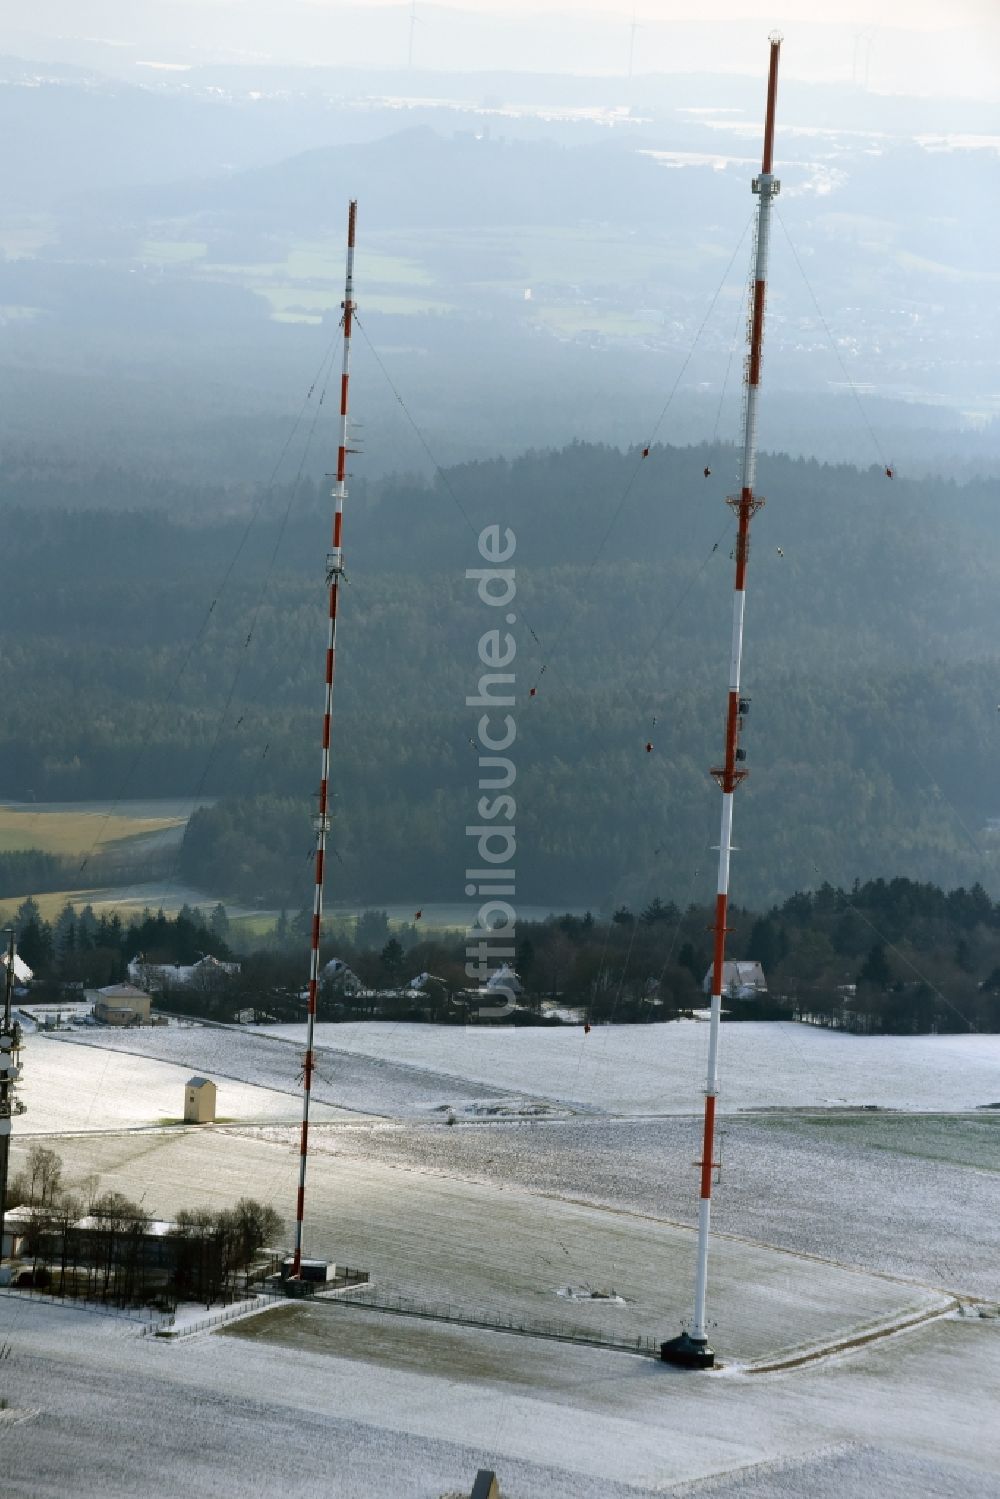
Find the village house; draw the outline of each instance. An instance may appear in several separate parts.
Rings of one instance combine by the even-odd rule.
[[[761,963],[755,960],[729,960],[724,963],[722,991],[723,996],[735,999],[752,999],[767,993],[767,983]],[[702,987],[704,993],[709,996],[712,991],[713,968],[709,967],[703,980]]]
[[[149,994],[131,984],[108,985],[100,990],[86,990],[86,998],[93,1003],[94,1018],[101,1024],[116,1026],[151,1025],[151,1000]]]

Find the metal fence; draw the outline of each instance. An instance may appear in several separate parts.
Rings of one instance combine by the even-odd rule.
[[[590,1329],[551,1320],[513,1316],[447,1303],[422,1302],[406,1296],[389,1294],[372,1289],[353,1294],[348,1298],[336,1297],[320,1298],[313,1304],[348,1309],[355,1308],[532,1337],[606,1348],[646,1355],[658,1355],[660,1340],[647,1336],[629,1336],[621,1332]]]
[[[169,1317],[153,1330],[157,1335],[177,1339],[205,1331],[242,1317],[252,1314],[274,1304],[276,1297],[272,1294],[262,1294],[247,1300],[234,1303],[215,1312],[210,1312],[193,1322],[185,1322],[177,1328],[174,1317]]]
[[[454,1303],[422,1301],[412,1297],[380,1291],[363,1281],[322,1294],[310,1296],[309,1304],[314,1307],[353,1309],[404,1316],[435,1322],[651,1356],[659,1355],[659,1339],[647,1336],[630,1336],[620,1331],[593,1329],[554,1320],[503,1314],[489,1309],[476,1309]],[[283,1287],[268,1287],[255,1297],[238,1301],[177,1327],[174,1317],[151,1308],[129,1309],[69,1296],[60,1297],[28,1289],[0,1288],[0,1294],[16,1297],[31,1297],[43,1303],[71,1306],[138,1324],[138,1336],[154,1334],[174,1340],[210,1330],[288,1299]]]

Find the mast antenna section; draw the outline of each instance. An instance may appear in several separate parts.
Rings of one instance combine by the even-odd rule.
[[[771,206],[781,187],[772,172],[779,55],[782,37],[772,32],[771,38],[761,170],[751,183],[757,201],[744,380],[742,445],[739,493],[726,499],[737,515],[737,538],[734,550],[735,576],[731,649],[725,727],[724,762],[710,772],[722,791],[722,811],[715,907],[710,1023],[700,1186],[694,1313],[690,1329],[660,1345],[661,1360],[688,1369],[713,1368],[716,1354],[708,1344],[706,1314],[711,1207],[716,1138],[716,1102],[718,1094],[718,1060],[722,995],[725,982],[727,924],[734,793],[748,773],[743,764],[747,755],[740,742],[749,701],[741,686],[744,621],[751,521],[764,502],[755,492],[757,456],[757,410],[761,373]]]
[[[320,953],[327,838],[331,828],[329,783],[332,715],[340,583],[345,576],[342,544],[343,510],[347,490],[348,418],[351,338],[354,315],[354,266],[357,201],[349,202],[344,303],[342,307],[343,346],[338,456],[332,491],[334,510],[331,547],[325,557],[325,580],[328,602],[328,622],[322,731],[321,777],[313,825],[315,833],[315,871],[310,950],[306,1048],[303,1064],[303,1100],[294,1252],[291,1279],[301,1280],[305,1193],[312,1078],[315,1070],[315,1025],[320,975]]]

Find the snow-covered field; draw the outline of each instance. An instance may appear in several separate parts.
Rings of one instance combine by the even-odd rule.
[[[0,1298],[0,1342],[12,1351],[0,1364],[0,1397],[11,1401],[0,1417],[4,1499],[134,1498],[254,1499],[439,1499],[446,1494],[468,1494],[479,1466],[497,1470],[506,1499],[634,1499],[656,1493],[732,1499],[961,1499],[1000,1499],[1000,1337],[996,1325],[965,1320],[933,1323],[903,1338],[787,1375],[685,1375],[635,1357],[466,1329],[443,1328],[343,1309],[333,1314],[290,1306],[266,1314],[260,1325],[163,1346],[112,1320]]]
[[[610,1112],[631,1114],[700,1111],[707,1050],[707,1025],[681,1021],[662,1025],[597,1027],[586,1036],[581,1028],[476,1028],[384,1023],[318,1024],[317,1041],[321,1046],[423,1068],[460,1079]],[[958,1110],[1000,1101],[1000,1035],[957,1035],[914,1037],[862,1037],[798,1024],[742,1023],[722,1027],[720,1106],[723,1110],[876,1105],[889,1108]],[[268,1035],[301,1035],[301,1027],[277,1026],[262,1028]],[[336,1063],[330,1062],[329,1077],[336,1081]]]
[[[1000,1116],[986,1112],[979,1116],[831,1115],[730,1117],[724,1124],[720,1142],[722,1167],[713,1195],[713,1220],[718,1229],[800,1252],[947,1287],[959,1293],[1000,1300],[1000,1215],[996,1210],[1000,1168]],[[695,1224],[700,1121],[688,1118],[612,1119],[580,1116],[532,1125],[520,1123],[450,1128],[404,1124],[322,1131],[316,1137],[357,1162],[372,1161],[404,1170],[459,1177],[503,1188],[513,1186]]]
[[[70,1044],[70,1039],[35,1033],[28,1038],[22,1054],[24,1069],[19,1094],[28,1111],[17,1120],[16,1136],[130,1129],[176,1121],[183,1118],[185,1084],[195,1069],[115,1050]],[[301,1112],[301,1102],[291,1077],[285,1092],[206,1072],[217,1084],[217,1116],[221,1119],[245,1121],[294,1121]],[[339,1111],[319,1103],[316,1120],[337,1118]]]
[[[265,1036],[243,1027],[181,1025],[138,1030],[67,1033],[64,1040],[106,1051],[126,1052],[177,1064],[214,1078],[234,1078],[269,1088],[300,1092],[304,1028],[288,1027],[284,1036]],[[455,1078],[423,1068],[359,1054],[325,1052],[320,1055],[313,1083],[313,1100],[369,1114],[420,1118],[456,1097]],[[507,1092],[472,1081],[458,1089],[461,1099],[471,1105],[504,1100]],[[30,1058],[25,1048],[26,1076]]]
[[[1000,1037],[854,1038],[801,1026],[727,1025],[723,1037],[724,1104],[708,1305],[723,1369],[711,1376],[682,1376],[645,1358],[344,1307],[285,1306],[233,1331],[164,1348],[136,1337],[134,1326],[0,1298],[0,1429],[5,1499],[62,1499],[63,1494],[369,1497],[389,1491],[424,1499],[468,1491],[478,1466],[497,1466],[507,1499],[626,1499],[666,1492],[727,1498],[948,1499],[969,1493],[999,1499],[1000,1322],[947,1318],[779,1375],[748,1373],[748,1364],[816,1348],[970,1297],[1000,1299],[1000,1114],[975,1107],[1000,1100]],[[637,1339],[671,1335],[690,1312],[700,1099],[707,1028],[694,1022],[644,1028],[487,1031],[405,1025],[323,1026],[307,1192],[306,1251],[372,1270],[377,1294],[473,1316]],[[15,1170],[36,1128],[52,1129],[70,1181],[91,1174],[167,1217],[180,1206],[223,1205],[250,1191],[292,1217],[297,1179],[301,1029],[270,1033],[190,1025],[135,1032],[27,1038],[23,1095],[32,1110],[15,1127]],[[180,1114],[183,1082],[194,1071],[216,1078],[223,1124],[209,1131],[135,1127]],[[565,1295],[566,1287],[610,1293],[598,1301]],[[527,1117],[535,1100],[549,1101],[549,1115]]]
[[[619,1115],[701,1113],[708,1028],[695,1020],[664,1025],[600,1027],[585,1036],[582,1027],[500,1029],[381,1023],[318,1024],[319,1067],[315,1098],[366,1113],[419,1118],[444,1105],[478,1114],[477,1104],[543,1099],[562,1108]],[[795,1024],[751,1023],[723,1026],[720,1111],[854,1107],[957,1111],[1000,1102],[1000,1035],[901,1037],[860,1037]],[[203,1027],[197,1025],[68,1035],[66,1039],[107,1050],[123,1050],[268,1087],[296,1089],[304,1036],[303,1026]]]
[[[372,1271],[381,1291],[438,1305],[609,1333],[628,1339],[673,1334],[689,1309],[693,1231],[647,1214],[596,1207],[527,1191],[352,1158],[339,1147],[339,1129],[315,1133],[310,1159],[308,1252]],[[719,1238],[713,1264],[714,1311],[726,1328],[726,1350],[732,1358],[755,1359],[841,1338],[904,1313],[941,1304],[940,1296],[923,1288],[783,1252],[736,1238]],[[65,1169],[78,1178],[97,1172],[102,1183],[142,1199],[158,1217],[169,1217],[180,1207],[230,1204],[253,1183],[254,1194],[271,1200],[288,1218],[295,1201],[299,1147],[294,1131],[280,1131],[276,1141],[235,1130],[131,1136],[99,1136],[65,1140],[61,1148]],[[558,1295],[569,1284],[618,1293],[625,1303],[576,1303]]]

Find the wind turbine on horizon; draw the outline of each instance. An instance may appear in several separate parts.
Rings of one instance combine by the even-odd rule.
[[[410,0],[409,24],[408,55],[407,67],[412,70],[413,64],[415,31],[417,24],[422,24],[422,20],[417,14],[416,0]]]
[[[630,26],[630,33],[628,67],[627,77],[631,81],[633,77],[634,55],[635,42],[637,30],[641,28],[636,18],[636,7],[633,5],[632,16]]]

